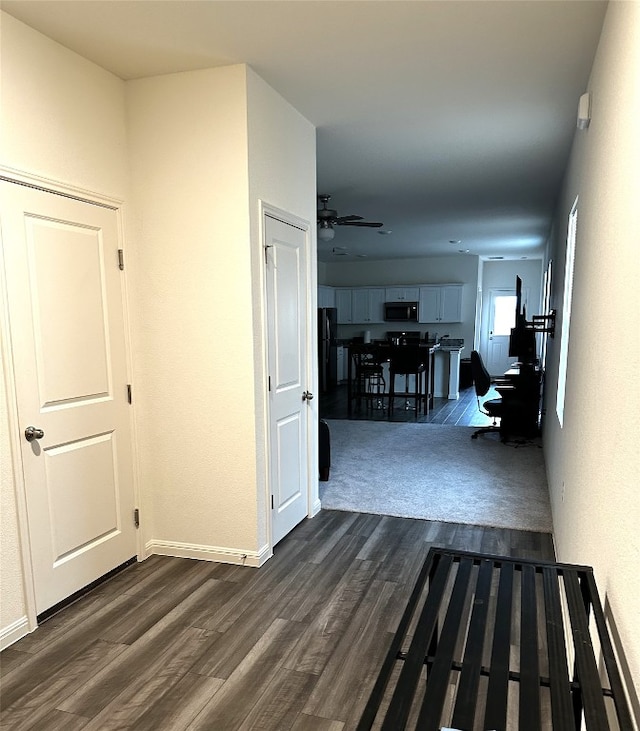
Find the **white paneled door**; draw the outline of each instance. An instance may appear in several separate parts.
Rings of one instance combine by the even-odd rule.
[[[515,290],[509,289],[490,289],[488,333],[487,338],[487,348],[485,360],[485,366],[492,376],[502,376],[516,358],[509,356],[509,343],[511,330],[515,325],[516,296]]]
[[[1,224],[6,273],[10,326],[29,536],[38,615],[136,555],[131,434],[128,397],[123,290],[118,256],[119,242],[118,214],[115,210],[2,180]]]
[[[265,230],[268,330],[269,402],[269,416],[272,511],[272,546],[279,541],[307,516],[309,500],[308,485],[308,405],[311,395],[307,389],[309,375],[307,359],[307,297],[305,284],[306,270],[306,233],[301,229],[266,215]]]

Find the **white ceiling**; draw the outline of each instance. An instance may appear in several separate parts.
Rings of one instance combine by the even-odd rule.
[[[381,236],[376,229],[339,227],[331,244],[319,244],[319,259],[334,260],[333,247],[345,247],[344,261],[365,254],[372,259],[447,254],[458,252],[512,258],[541,256],[574,133],[578,99],[585,90],[606,8],[600,0],[290,0],[286,1],[138,0],[2,0],[3,10],[124,79],[244,62],[248,64],[317,127],[318,192],[331,194],[331,205],[340,215],[357,214],[382,223],[392,234]]]

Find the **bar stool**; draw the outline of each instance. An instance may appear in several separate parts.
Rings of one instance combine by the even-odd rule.
[[[356,386],[356,392],[360,395],[364,396],[367,408],[373,408],[374,401],[377,408],[383,408],[383,397],[386,392],[386,382],[384,378],[382,365],[375,353],[365,353],[358,354],[355,360]]]
[[[400,345],[391,347],[390,354],[389,416],[393,413],[396,394],[395,387],[395,376],[400,375],[405,376],[405,388],[404,392],[405,402],[405,409],[415,409],[416,419],[420,411],[420,407],[424,402],[423,378],[426,368],[425,357],[428,357],[428,352],[425,354],[418,345]],[[410,376],[414,376],[414,390],[409,390]],[[410,406],[410,399],[414,402],[414,406]]]

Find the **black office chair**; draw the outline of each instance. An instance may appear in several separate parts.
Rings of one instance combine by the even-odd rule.
[[[496,420],[504,415],[504,405],[502,399],[491,399],[481,402],[481,398],[485,396],[489,390],[492,382],[490,375],[487,370],[479,353],[474,350],[470,354],[472,379],[477,398],[479,411],[493,419],[493,425],[479,428],[470,437],[477,440],[479,434],[490,432],[500,431],[500,426],[498,426]]]

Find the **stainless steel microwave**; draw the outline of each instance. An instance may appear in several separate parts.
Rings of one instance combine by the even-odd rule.
[[[418,302],[386,302],[384,306],[384,319],[388,322],[418,322]]]

